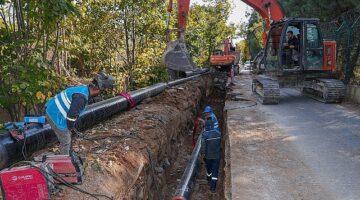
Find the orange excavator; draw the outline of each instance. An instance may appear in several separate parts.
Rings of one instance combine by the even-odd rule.
[[[319,19],[315,18],[302,18],[286,17],[279,3],[275,0],[241,0],[255,9],[262,17],[264,24],[264,31],[262,37],[265,47],[261,54],[257,56],[255,62],[256,70],[260,75],[253,79],[252,86],[252,91],[261,103],[266,104],[275,104],[279,103],[280,95],[280,88],[295,88],[299,89],[305,94],[325,103],[330,103],[341,102],[345,96],[345,85],[339,80],[335,79],[336,61],[336,41],[331,41],[323,40],[319,27]],[[178,28],[179,36],[176,44],[185,44],[184,36],[185,36],[186,19],[189,9],[190,0],[178,0]],[[176,70],[185,71],[190,67],[184,65],[172,57],[165,55],[165,63],[171,63],[177,65]],[[178,48],[179,45],[171,46],[171,42],[166,54],[172,53],[173,51],[186,50],[186,48]],[[173,66],[167,65],[169,69],[175,69]],[[183,54],[189,55],[187,51],[183,51]]]
[[[235,68],[239,68],[238,63],[239,65],[240,56],[240,52],[236,51],[235,47],[233,47],[229,39],[225,39],[223,45],[225,50],[215,49],[210,57],[210,66],[215,68],[215,70],[228,73],[228,77],[230,78],[230,82],[233,83],[233,81],[235,73]]]
[[[210,57],[210,65],[215,67],[228,68],[234,65],[238,64],[240,57],[240,52],[237,51],[236,52],[234,46],[233,48],[229,40],[230,39],[225,39],[224,44],[224,49],[223,51],[219,49],[215,49]]]

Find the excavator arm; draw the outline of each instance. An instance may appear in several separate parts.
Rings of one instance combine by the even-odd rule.
[[[178,21],[177,26],[178,38],[182,37],[183,40],[184,38],[185,32],[187,24],[187,17],[189,12],[190,4],[190,0],[177,0],[177,19]],[[173,0],[169,0],[168,9],[167,7],[168,15],[168,20],[170,19],[170,15],[173,10]],[[167,23],[167,27],[169,30],[169,20]]]
[[[169,0],[168,10],[167,33],[167,38],[168,42],[167,48],[163,56],[163,61],[166,66],[171,77],[175,79],[175,78],[187,76],[189,74],[195,73],[200,70],[197,69],[192,59],[187,50],[185,40],[185,32],[187,24],[187,19],[189,11],[190,4],[190,0],[177,0],[177,29],[174,30],[179,34],[176,41],[170,41],[170,31],[169,27],[170,21],[169,23],[171,13],[173,9],[173,0]]]
[[[271,22],[275,21],[279,21],[285,17],[285,15],[279,3],[275,0],[242,0],[242,1],[250,6],[258,12],[262,18],[264,22],[264,31],[262,37],[264,45],[265,44],[267,40],[267,32],[270,28],[270,26]]]
[[[279,21],[285,17],[285,15],[279,3],[275,0],[242,0],[242,1],[250,6],[258,12],[266,23],[266,27],[269,28],[272,21]]]

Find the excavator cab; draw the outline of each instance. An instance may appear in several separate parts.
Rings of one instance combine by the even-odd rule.
[[[224,54],[224,52],[220,49],[215,49],[212,53],[213,56],[223,56]]]
[[[280,97],[280,87],[298,88],[306,95],[326,103],[332,103],[341,102],[345,95],[345,87],[342,82],[333,78],[335,67],[335,63],[336,41],[323,41],[319,29],[319,19],[311,18],[289,18],[271,24],[266,44],[265,50],[260,61],[260,73],[265,74],[253,79],[252,90],[261,103],[266,104],[278,104]]]
[[[324,59],[324,47],[318,25],[319,23],[319,19],[309,18],[292,18],[290,19],[286,19],[272,24],[268,36],[265,51],[260,66],[260,70],[271,72],[288,72],[311,71],[323,71],[324,69],[323,63]],[[297,45],[293,45],[289,45],[289,35],[292,35],[292,44],[296,41]]]

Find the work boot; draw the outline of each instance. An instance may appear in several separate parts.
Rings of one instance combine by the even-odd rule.
[[[210,184],[211,179],[211,175],[207,175],[206,180],[207,178],[208,184]]]
[[[213,174],[209,173],[211,174],[206,174],[206,179],[209,186],[210,186],[211,179],[211,175]]]
[[[210,183],[210,190],[212,193],[216,193],[216,184],[217,180],[211,180]]]

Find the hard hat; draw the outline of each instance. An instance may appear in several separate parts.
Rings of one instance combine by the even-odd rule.
[[[211,107],[210,106],[206,106],[203,112],[206,113],[212,113],[213,111]]]
[[[91,83],[91,85],[100,89],[100,90],[109,89],[113,88],[115,81],[115,79],[110,75],[105,74],[107,73],[101,72],[96,75]]]

